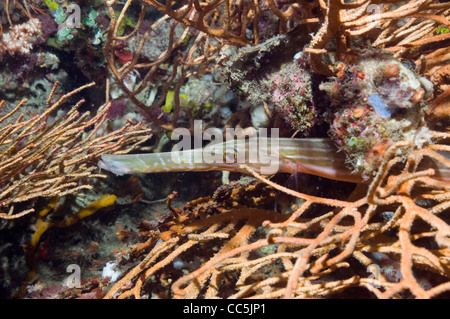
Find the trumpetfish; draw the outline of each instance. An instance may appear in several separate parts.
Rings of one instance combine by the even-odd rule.
[[[211,171],[215,170],[248,173],[240,164],[245,164],[259,173],[266,175],[282,172],[291,174],[302,173],[311,174],[334,180],[358,183],[367,183],[371,181],[364,178],[359,174],[351,172],[345,161],[345,155],[338,151],[332,140],[327,138],[268,138],[262,143],[260,137],[256,148],[251,139],[237,139],[207,146],[202,148],[156,153],[115,155],[103,154],[97,166],[118,175],[129,174],[190,171]],[[433,167],[435,171],[435,178],[446,181],[450,181],[450,168],[433,160],[426,160],[426,167]],[[443,154],[448,159],[448,154]]]

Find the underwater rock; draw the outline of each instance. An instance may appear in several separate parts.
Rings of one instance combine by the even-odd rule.
[[[331,108],[329,112],[330,134],[340,149],[345,152],[349,163],[354,170],[362,174],[366,178],[373,176],[380,162],[381,156],[386,149],[397,141],[408,140],[415,146],[416,136],[419,132],[423,137],[424,119],[424,112],[427,106],[425,100],[431,93],[432,86],[428,80],[420,77],[390,55],[379,50],[361,55],[356,63],[340,67],[340,71],[333,81],[322,84],[320,88],[329,94],[331,101]],[[420,139],[422,145],[424,139]]]
[[[273,109],[275,113],[287,123],[291,129],[305,132],[315,124],[316,114],[312,100],[312,77],[306,53],[293,58],[299,49],[308,42],[300,27],[286,34],[274,37],[256,46],[241,48],[232,54],[222,73],[225,82],[231,90],[235,92],[241,99],[247,101],[261,112],[263,104],[267,104],[268,109]],[[256,122],[259,127],[268,125],[269,119],[267,118],[262,121],[254,117],[255,113],[252,117],[252,122]]]
[[[283,69],[288,65],[293,62],[293,56],[303,47],[309,42],[309,37],[298,27],[292,31],[269,39],[264,42],[254,46],[246,46],[234,51],[228,52],[229,58],[221,72],[223,78],[228,87],[242,99],[255,106],[261,105],[264,103],[272,104],[272,97],[269,90],[272,84],[273,79]]]

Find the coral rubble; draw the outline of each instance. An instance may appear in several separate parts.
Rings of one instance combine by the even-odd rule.
[[[400,62],[381,52],[373,52],[357,58],[358,62],[342,67],[334,81],[322,84],[322,89],[329,93],[331,103],[329,111],[330,133],[335,140],[339,148],[347,154],[350,165],[357,171],[361,172],[369,179],[376,171],[380,162],[381,154],[390,146],[396,142],[404,140],[410,141],[413,147],[421,148],[423,144],[431,142],[419,138],[420,135],[426,136],[424,113],[429,106],[426,101],[433,93],[433,86],[428,80],[417,75]]]

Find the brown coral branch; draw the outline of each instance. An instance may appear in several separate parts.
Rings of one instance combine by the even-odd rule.
[[[103,136],[96,136],[106,117],[108,106],[89,120],[89,113],[80,114],[77,110],[83,101],[78,102],[65,114],[57,118],[49,125],[48,116],[63,105],[69,98],[95,84],[91,83],[76,89],[64,95],[52,104],[51,100],[57,83],[49,97],[46,110],[41,114],[26,120],[21,115],[14,117],[19,110],[24,107],[26,100],[22,101],[8,113],[0,119],[0,125],[4,125],[0,139],[0,157],[1,163],[0,194],[1,208],[9,211],[0,213],[0,218],[9,219],[25,216],[23,212],[13,212],[12,207],[17,203],[25,202],[40,197],[61,196],[77,193],[83,190],[93,188],[88,184],[89,179],[104,177],[105,175],[92,173],[97,169],[96,162],[100,155],[106,152],[113,152],[118,153],[130,151],[151,137],[150,130],[141,124],[129,125]],[[89,132],[86,137],[82,138],[83,132]],[[30,213],[33,209],[28,209],[24,211]]]

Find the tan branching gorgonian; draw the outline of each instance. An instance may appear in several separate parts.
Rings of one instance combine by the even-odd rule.
[[[432,134],[437,143],[426,148],[413,152],[405,163],[395,154],[409,143],[405,142],[396,143],[385,153],[381,167],[368,189],[362,192],[357,188],[347,201],[313,196],[287,189],[258,174],[248,167],[248,172],[269,187],[301,199],[302,203],[293,212],[286,214],[236,203],[238,194],[250,203],[258,203],[270,193],[257,184],[230,186],[229,195],[234,204],[225,208],[226,196],[220,194],[209,200],[201,199],[186,205],[184,213],[172,209],[174,221],[170,230],[160,234],[161,241],[157,242],[157,230],[139,250],[142,261],[124,275],[107,294],[107,298],[147,297],[153,294],[178,298],[300,298],[334,296],[338,293],[353,297],[351,288],[359,287],[376,298],[432,298],[450,290],[450,252],[450,227],[443,212],[450,206],[450,185],[434,178],[433,165],[421,165],[431,159],[450,169],[448,133],[436,133]],[[184,274],[178,270],[174,263],[183,265],[190,272]]]
[[[414,60],[422,65],[427,64],[422,60],[431,61],[429,54],[448,45],[450,33],[439,34],[438,28],[442,26],[449,28],[450,5],[436,0],[393,1],[377,0],[357,0],[353,1],[331,0],[307,1],[270,1],[214,0],[208,1],[188,0],[170,1],[148,0],[138,0],[142,5],[142,10],[138,21],[133,31],[123,35],[119,35],[119,27],[133,1],[128,0],[120,7],[121,12],[116,20],[113,7],[119,8],[117,0],[107,0],[111,21],[104,51],[110,69],[115,79],[125,93],[147,116],[154,124],[171,130],[176,126],[180,110],[180,88],[188,77],[195,74],[201,75],[220,65],[221,59],[227,55],[220,55],[223,48],[228,45],[236,46],[253,45],[260,43],[264,29],[276,27],[278,30],[271,35],[283,34],[301,25],[305,25],[305,36],[313,35],[311,41],[305,50],[311,54],[311,62],[315,72],[331,76],[335,71],[329,62],[325,62],[322,55],[326,53],[335,54],[338,61],[345,62],[349,50],[370,42],[371,47],[384,48],[396,52],[397,56]],[[115,59],[115,48],[133,37],[139,32],[146,15],[146,9],[151,6],[164,15],[152,24],[141,38],[141,42],[131,61],[120,66]],[[167,47],[154,61],[144,61],[141,56],[141,51],[146,41],[152,41],[151,33],[166,21],[171,23],[171,31],[165,36],[171,38]],[[173,90],[173,115],[170,122],[163,121],[160,108],[164,105],[169,90]],[[158,83],[158,75],[162,72],[169,73],[163,83]],[[155,91],[151,94],[145,92],[150,86]],[[178,28],[182,28],[184,32],[174,32]],[[429,43],[437,44],[430,50]],[[297,44],[300,52],[303,45]],[[151,99],[142,98],[150,95]]]
[[[118,130],[100,135],[99,131],[103,129],[109,104],[101,107],[95,116],[91,117],[88,112],[82,114],[77,110],[85,100],[80,101],[62,116],[55,117],[56,112],[68,99],[84,89],[95,85],[92,83],[81,87],[61,97],[55,102],[51,102],[57,83],[48,99],[45,112],[26,119],[22,113],[26,99],[23,100],[9,112],[0,118],[0,218],[9,219],[21,217],[35,210],[33,208],[25,209],[20,212],[14,211],[15,205],[40,197],[48,197],[61,196],[77,193],[85,189],[92,189],[89,180],[98,177],[106,177],[106,175],[92,172],[97,169],[96,163],[100,155],[104,153],[126,153],[136,148],[151,137],[151,130],[141,124],[128,124]],[[5,101],[1,101],[0,108],[6,107]]]
[[[253,1],[226,1],[222,0],[208,1],[191,0],[162,2],[151,0],[142,0],[142,10],[134,30],[124,35],[118,35],[119,27],[133,1],[128,0],[120,8],[121,12],[116,20],[113,7],[119,7],[116,0],[107,0],[106,3],[109,8],[111,21],[104,50],[105,56],[111,71],[121,88],[134,104],[144,111],[154,124],[169,129],[176,127],[180,106],[180,88],[187,78],[193,75],[204,75],[221,64],[221,50],[228,45],[240,46],[259,43],[261,24],[278,24],[280,34],[284,33],[301,24],[311,23],[320,21],[312,13],[314,7],[319,6],[315,1],[302,3],[278,4],[272,0],[267,2]],[[141,41],[131,61],[119,66],[115,57],[116,48],[137,35],[146,16],[146,12],[150,5],[165,15],[153,22],[141,37]],[[147,61],[142,58],[141,49],[151,41],[159,41],[152,38],[152,32],[168,21],[171,25],[170,33],[163,35],[170,39],[166,49],[153,61]],[[173,90],[173,115],[170,124],[161,120],[160,108],[165,103],[168,90]],[[157,99],[146,100],[141,94],[150,87],[160,88]],[[163,84],[158,82],[158,75],[162,72],[170,72]],[[262,14],[269,12],[268,22],[264,22]],[[129,79],[137,75],[139,79],[130,83]],[[183,32],[175,32],[181,28]]]
[[[128,0],[121,9],[121,13],[116,19],[113,7],[116,1],[106,1],[110,14],[111,21],[106,42],[104,48],[104,52],[109,68],[126,96],[146,114],[147,118],[157,125],[169,129],[173,129],[177,120],[180,107],[180,101],[179,92],[182,85],[187,78],[193,75],[202,75],[210,71],[218,62],[218,55],[222,45],[219,41],[213,41],[212,37],[205,32],[191,33],[189,27],[172,20],[167,14],[152,23],[140,38],[140,42],[132,59],[119,67],[115,54],[116,47],[124,43],[139,32],[148,6],[144,2],[138,22],[132,31],[122,36],[118,34],[119,27],[133,0]],[[170,31],[162,36],[169,38],[167,46],[153,62],[141,58],[141,51],[145,45],[149,46],[148,41],[157,42],[161,40],[152,38],[152,32],[168,21],[170,21]],[[161,113],[160,108],[164,105],[169,88],[173,90],[173,108],[172,125],[161,120]],[[154,93],[144,92],[146,97],[142,99],[142,93],[150,88],[155,92],[160,89],[158,93],[159,98],[149,100],[148,96]],[[158,78],[161,73],[170,73],[162,83]],[[130,81],[130,77],[137,78]],[[177,31],[182,28],[182,32]]]
[[[449,290],[450,227],[444,213],[450,206],[450,186],[438,177],[432,162],[439,163],[440,171],[450,169],[448,133],[432,132],[435,144],[412,152],[406,162],[396,155],[408,142],[400,142],[392,146],[383,156],[382,164],[370,187],[362,193],[359,186],[348,200],[317,197],[290,190],[260,175],[247,166],[242,166],[250,175],[273,189],[297,198],[303,202],[292,212],[284,213],[255,207],[265,197],[260,194],[247,199],[250,204],[235,202],[229,207],[220,196],[188,204],[184,213],[174,210],[171,222],[155,229],[147,241],[132,251],[132,255],[142,260],[108,291],[107,298],[148,297],[152,294],[180,298],[299,298],[332,296],[338,293],[352,295],[352,288],[364,289],[368,295],[380,298],[432,298]],[[160,21],[170,18],[184,27],[184,33],[193,28],[201,40],[195,40],[188,54],[174,59],[170,80],[164,84],[161,99],[148,108],[154,110],[162,105],[170,86],[175,87],[175,99],[179,99],[178,91],[195,60],[207,70],[205,62],[214,61],[220,49],[226,44],[239,46],[258,43],[260,39],[260,18],[263,12],[269,12],[278,18],[278,33],[284,33],[301,24],[316,25],[317,29],[308,48],[315,72],[332,75],[333,67],[323,59],[323,53],[335,53],[337,61],[343,61],[355,44],[366,40],[374,47],[381,47],[396,52],[398,57],[406,56],[416,59],[423,54],[438,52],[450,38],[448,34],[436,34],[439,26],[449,26],[450,4],[432,0],[399,1],[367,0],[348,1],[336,0],[319,1],[320,11],[314,10],[315,2],[297,1],[279,7],[276,1],[172,1],[142,0],[143,4],[152,6],[165,15]],[[113,52],[115,41],[125,40],[117,35],[117,28],[127,9],[128,0],[116,22],[113,16],[106,52],[108,63],[119,82],[133,69],[148,68],[142,84],[148,84],[160,66],[182,43],[185,35],[175,38],[172,27],[170,45],[157,61],[146,65],[138,63],[138,54],[128,63],[117,69]],[[261,184],[237,185],[231,192],[231,196],[257,188]],[[133,100],[135,93],[123,89]],[[433,64],[444,61],[433,56]],[[175,100],[175,110],[180,107],[179,100]]]
[[[331,40],[335,42],[335,47],[332,51],[337,53],[338,59],[342,61],[345,53],[352,48],[351,38],[364,35],[364,41],[370,41],[371,46],[384,48],[401,53],[405,52],[410,47],[417,51],[419,47],[429,43],[442,42],[444,46],[448,46],[444,41],[450,40],[450,34],[436,34],[436,29],[442,25],[450,27],[450,3],[442,3],[436,0],[422,0],[406,1],[396,0],[392,1],[374,0],[359,0],[348,2],[340,0],[320,0],[320,6],[325,13],[325,20],[307,48],[306,51],[312,54],[313,65],[318,72],[330,75],[330,71],[321,59],[321,54],[330,51],[327,47]]]
[[[228,42],[240,46],[250,44],[259,44],[261,29],[264,24],[262,17],[264,13],[271,13],[270,19],[274,19],[277,23],[280,34],[285,33],[298,25],[316,22],[320,21],[313,13],[313,9],[317,7],[317,1],[286,1],[280,2],[272,0],[264,1],[226,0],[198,1],[199,0],[176,1],[142,0],[144,2],[154,7],[161,12],[163,12],[175,20],[187,26]]]

